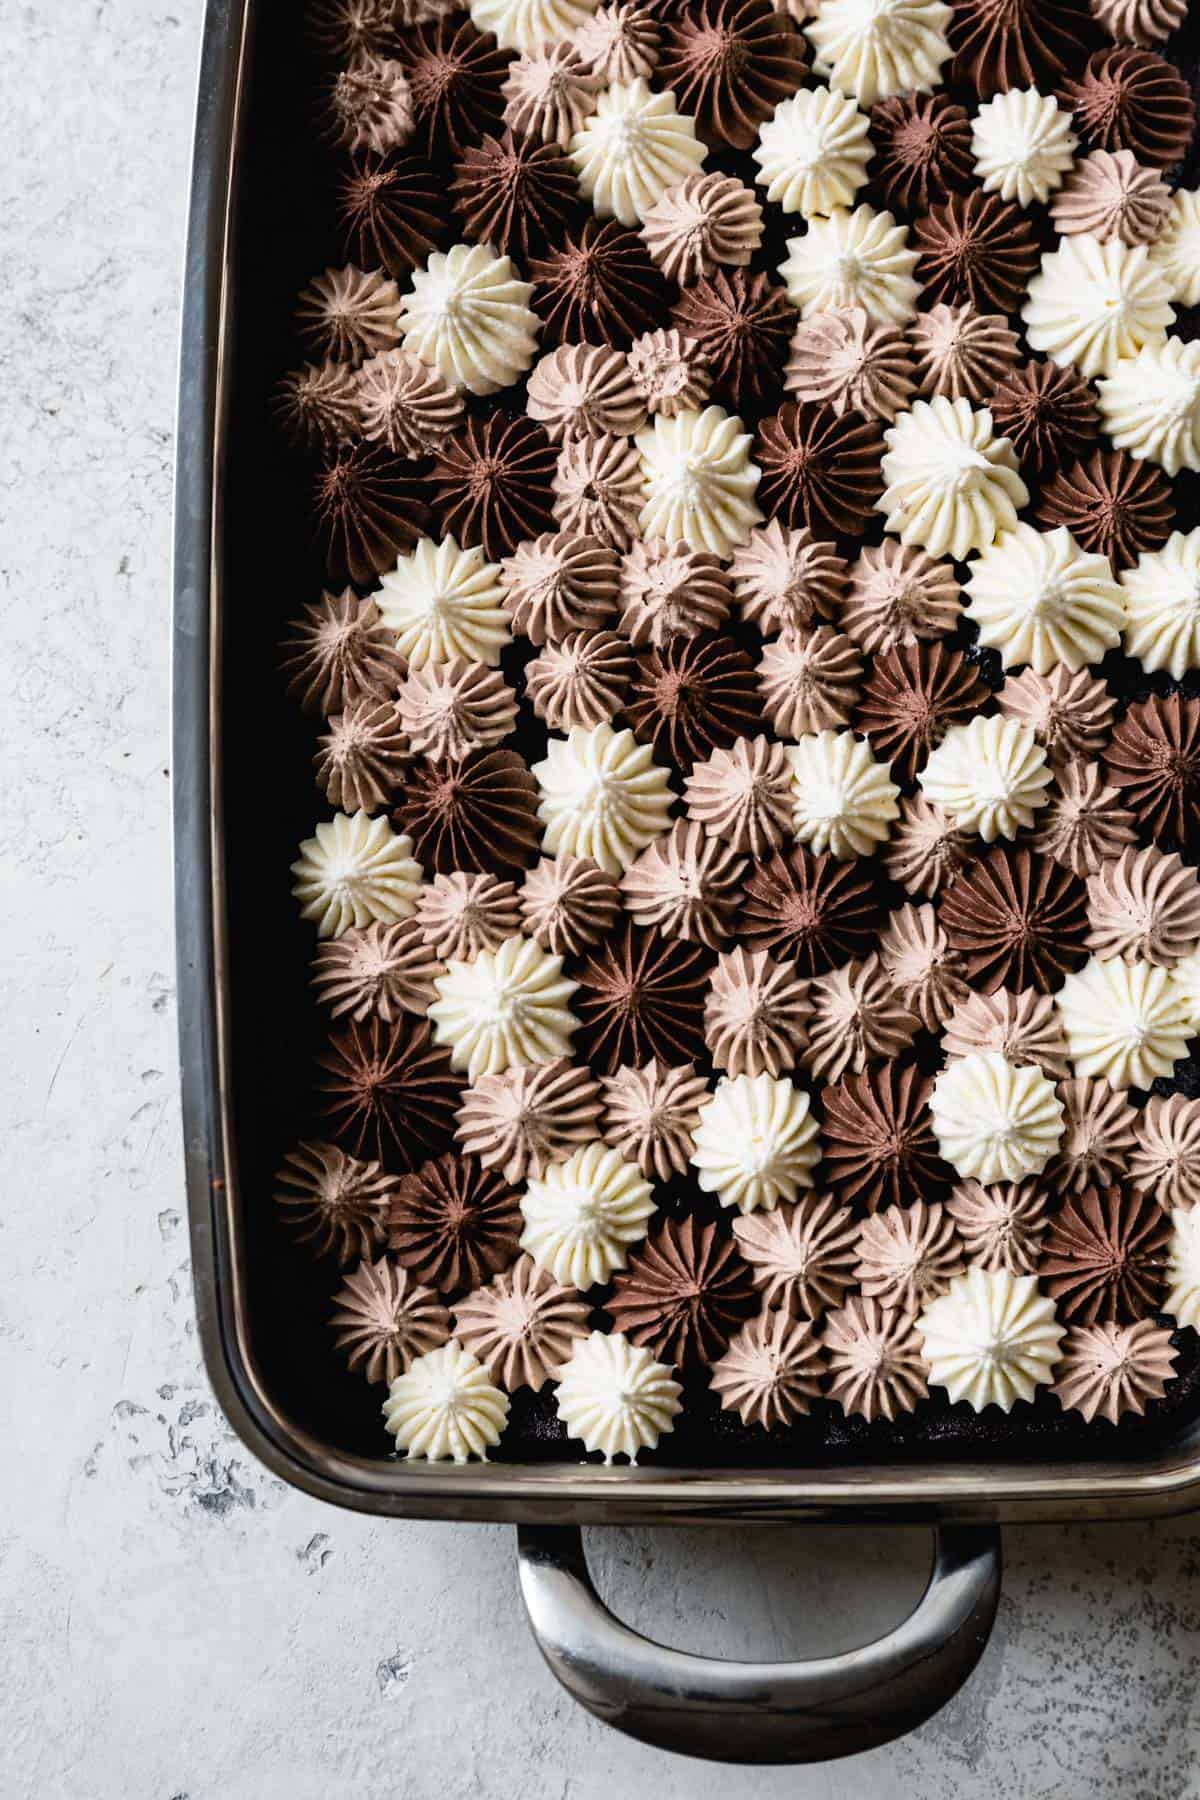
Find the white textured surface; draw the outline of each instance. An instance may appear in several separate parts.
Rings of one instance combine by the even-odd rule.
[[[368,1524],[283,1490],[247,1459],[217,1420],[197,1366],[188,1291],[177,1112],[169,915],[167,737],[168,516],[177,282],[199,7],[160,0],[10,0],[0,11],[9,115],[0,128],[3,420],[0,442],[0,727],[7,752],[2,831],[3,1229],[0,1599],[4,1731],[0,1740],[0,1795],[45,1800],[492,1800],[595,1800],[639,1790],[662,1800],[902,1800],[1170,1800],[1198,1794],[1195,1659],[1200,1630],[1200,1540],[1190,1524],[1012,1532],[999,1629],[979,1671],[959,1700],[909,1741],[857,1763],[761,1774],[693,1766],[628,1743],[576,1711],[541,1666],[521,1616],[507,1529]],[[899,1612],[918,1584],[921,1534],[594,1535],[604,1588],[630,1616],[685,1644],[744,1654],[843,1648]]]

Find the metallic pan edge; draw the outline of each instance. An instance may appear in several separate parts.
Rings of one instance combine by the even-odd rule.
[[[248,1336],[237,1166],[227,1099],[229,975],[226,952],[221,820],[215,812],[221,743],[216,721],[220,600],[214,551],[221,529],[222,440],[227,378],[222,348],[231,310],[229,232],[246,47],[254,0],[209,0],[201,63],[183,306],[175,499],[173,662],[175,877],[180,1051],[193,1276],[202,1347],[209,1375],[226,1415],[247,1446],[276,1475],[317,1497],[356,1510],[386,1515],[547,1523],[779,1521],[801,1519],[1048,1520],[1165,1514],[1200,1505],[1200,1423],[1140,1463],[1049,1463],[831,1467],[797,1472],[501,1464],[424,1466],[346,1456],[302,1431],[278,1409],[255,1364]]]

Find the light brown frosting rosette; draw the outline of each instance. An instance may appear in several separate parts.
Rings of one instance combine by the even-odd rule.
[[[762,735],[752,739],[738,738],[729,749],[716,748],[707,760],[696,763],[686,782],[685,801],[689,817],[738,853],[760,859],[769,855],[790,832],[792,815],[791,770],[782,746]]]
[[[548,950],[558,955],[574,955],[597,941],[615,924],[620,912],[620,893],[617,881],[589,859],[572,856],[541,859],[526,875],[520,892],[520,908],[523,931]]]
[[[764,645],[758,667],[758,683],[765,711],[776,732],[784,739],[797,739],[806,734],[848,726],[858,703],[863,664],[858,647],[850,638],[823,625],[810,630],[788,634]]]
[[[928,1393],[928,1366],[922,1352],[922,1341],[912,1314],[897,1309],[885,1310],[876,1300],[856,1294],[826,1319],[822,1340],[829,1370],[828,1397],[842,1407],[847,1416],[859,1416],[868,1421],[880,1418],[892,1421],[901,1413],[910,1412]]]
[[[670,938],[681,937],[713,949],[727,940],[732,931],[739,884],[747,863],[727,845],[708,835],[698,823],[677,820],[668,833],[645,848],[621,877],[620,888],[624,907],[636,924],[656,926]]]
[[[1063,1106],[1063,1129],[1058,1151],[1046,1170],[1047,1177],[1059,1191],[1078,1192],[1089,1186],[1107,1186],[1119,1179],[1132,1158],[1147,1114],[1136,1112],[1123,1091],[1114,1089],[1102,1079],[1072,1077],[1061,1081],[1056,1089]],[[1144,1187],[1151,1185],[1135,1176]]]
[[[538,1267],[528,1256],[521,1256],[512,1266],[459,1300],[453,1310],[455,1339],[486,1368],[490,1378],[510,1393],[524,1386],[536,1391],[558,1376],[575,1343],[589,1334],[589,1308],[575,1289],[559,1285],[548,1272]]]
[[[414,1281],[409,1272],[385,1255],[376,1261],[364,1260],[348,1274],[335,1296],[329,1324],[335,1333],[335,1342],[352,1371],[360,1371],[369,1382],[391,1382],[408,1368],[413,1360],[446,1342],[450,1334],[450,1316],[435,1290]]]
[[[319,1001],[328,1006],[334,1018],[346,1015],[359,1021],[375,1013],[386,1022],[393,1022],[406,1012],[423,1017],[435,994],[433,982],[444,966],[429,948],[416,918],[387,925],[375,922],[318,945],[313,962],[313,980]]]
[[[1156,1199],[1164,1210],[1189,1209],[1200,1203],[1200,1102],[1174,1093],[1168,1097],[1152,1096],[1137,1117],[1133,1127],[1136,1143],[1130,1155],[1129,1170],[1131,1179]]]
[[[1071,673],[1060,665],[1044,676],[1028,668],[1006,679],[997,696],[1000,713],[1029,726],[1047,750],[1054,765],[1094,757],[1106,742],[1115,712],[1115,701],[1101,682],[1084,669]]]
[[[813,1006],[805,1064],[817,1079],[831,1083],[847,1072],[860,1072],[871,1063],[894,1057],[907,1048],[920,1025],[918,1018],[899,999],[877,954],[861,962],[847,964],[815,979],[810,990]]]
[[[948,1057],[971,1055],[980,1052],[997,1052],[1016,1066],[1036,1065],[1053,1079],[1070,1075],[1069,1052],[1059,1016],[1051,995],[1028,989],[1014,992],[1002,987],[986,994],[973,991],[952,1013],[944,1029],[942,1047]]]
[[[624,352],[585,344],[560,346],[541,357],[530,372],[526,389],[528,414],[543,425],[554,443],[573,435],[630,437],[646,423],[646,406],[631,380]]]
[[[1066,1411],[1078,1412],[1088,1423],[1099,1416],[1115,1426],[1125,1414],[1143,1415],[1148,1402],[1162,1398],[1177,1362],[1177,1352],[1171,1347],[1170,1333],[1147,1318],[1126,1325],[1108,1321],[1070,1327],[1065,1336],[1051,1389]]]
[[[733,1233],[743,1256],[750,1265],[755,1285],[761,1290],[764,1306],[816,1319],[829,1308],[840,1305],[854,1278],[857,1223],[848,1210],[828,1195],[808,1195],[792,1204],[782,1203],[771,1212],[753,1212],[733,1219]]]
[[[942,1203],[917,1200],[907,1205],[892,1205],[869,1216],[860,1226],[855,1277],[864,1295],[877,1301],[883,1306],[913,1313],[945,1290],[964,1265],[964,1251],[953,1222]]]
[[[720,956],[712,973],[705,1008],[705,1033],[714,1067],[731,1075],[785,1074],[793,1067],[805,1042],[805,1029],[810,1010],[807,986],[788,965],[776,963],[766,950],[754,953],[738,947]]]
[[[628,641],[612,632],[579,632],[573,632],[559,643],[548,643],[525,670],[525,693],[535,713],[553,729],[566,732],[578,727],[589,729],[612,719],[621,707],[635,669]]]
[[[904,1007],[916,1014],[925,1030],[939,1031],[956,1007],[968,997],[962,956],[952,948],[932,904],[916,905],[909,903],[891,912],[879,941],[879,955]]]
[[[505,592],[505,606],[515,634],[529,638],[534,643],[560,642],[573,632],[600,630],[615,611],[620,558],[611,546],[585,535],[562,532],[524,541],[500,565],[499,581]]]
[[[807,528],[784,528],[776,518],[751,532],[746,543],[735,548],[729,571],[735,597],[746,622],[757,626],[766,635],[789,634],[835,620],[846,589],[848,566],[834,543],[817,539]]]
[[[744,267],[749,263],[763,236],[763,215],[757,198],[741,181],[718,174],[694,174],[664,192],[645,213],[641,233],[653,259],[668,278],[683,285],[712,274],[718,267]]]
[[[468,874],[459,871],[436,875],[422,891],[415,916],[430,950],[443,962],[451,959],[468,960],[485,950],[493,951],[520,930],[520,914],[514,884],[489,873]]]
[[[792,337],[784,386],[802,402],[830,404],[838,415],[850,411],[889,422],[910,402],[915,384],[911,350],[903,332],[895,326],[875,321],[861,308],[817,313],[799,323]]]
[[[694,1131],[700,1120],[700,1108],[709,1091],[708,1082],[689,1064],[672,1068],[653,1060],[641,1068],[624,1067],[602,1080],[605,1099],[603,1133],[606,1141],[639,1166],[644,1175],[663,1182],[687,1169],[694,1146]]]
[[[992,1183],[986,1186],[972,1179],[956,1185],[947,1202],[947,1211],[955,1226],[968,1261],[990,1270],[1002,1270],[1018,1275],[1034,1273],[1049,1220],[1047,1195],[1037,1181]]]
[[[1115,237],[1130,245],[1152,243],[1166,221],[1172,194],[1160,172],[1140,165],[1131,150],[1096,150],[1078,162],[1052,200],[1051,215],[1054,226],[1063,235],[1087,234],[1103,242]]]
[[[1178,855],[1147,846],[1141,849],[1127,848],[1117,860],[1106,862],[1088,880],[1089,946],[1102,958],[1118,957],[1170,967],[1200,945],[1200,878],[1195,869],[1184,865]]]
[[[713,1370],[711,1385],[725,1409],[736,1411],[744,1424],[753,1424],[765,1430],[787,1426],[811,1410],[811,1402],[820,1397],[825,1358],[810,1322],[779,1310],[766,1310],[739,1332]]]
[[[446,664],[430,663],[419,669],[411,669],[400,689],[396,710],[411,752],[438,761],[462,759],[472,750],[498,745],[513,732],[517,714],[516,699],[500,671],[458,658]]]
[[[518,1067],[501,1074],[484,1076],[464,1093],[457,1115],[456,1140],[486,1168],[497,1168],[511,1184],[532,1176],[540,1176],[549,1162],[566,1160],[575,1149],[595,1138],[601,1111],[600,1087],[589,1070],[561,1059],[550,1063]]]
[[[401,715],[391,701],[362,696],[349,703],[343,712],[329,719],[327,733],[320,739],[314,763],[317,781],[331,806],[349,813],[375,812],[386,805],[400,782],[412,747]]]

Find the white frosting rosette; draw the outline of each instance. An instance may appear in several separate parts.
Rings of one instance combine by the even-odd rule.
[[[320,939],[336,938],[351,928],[362,928],[374,922],[393,923],[413,916],[421,892],[422,870],[412,854],[413,846],[410,837],[394,832],[385,816],[372,817],[361,811],[353,815],[341,813],[316,825],[314,836],[300,844],[298,858],[291,866],[294,896],[301,901],[302,917],[316,922]]]
[[[619,874],[669,825],[672,800],[667,771],[654,762],[650,748],[638,743],[629,729],[616,730],[605,721],[590,729],[576,728],[566,739],[550,738],[546,759],[531,768],[543,795],[537,813],[545,829],[544,844],[547,854],[590,857],[608,874]]]
[[[1126,603],[1125,651],[1150,672],[1164,670],[1177,680],[1200,665],[1200,526],[1187,533],[1173,532],[1162,550],[1140,554],[1136,565],[1120,576]]]
[[[1045,203],[1072,166],[1078,139],[1071,128],[1072,114],[1059,108],[1054,99],[1031,89],[1013,89],[981,104],[972,124],[972,146],[976,173],[985,191],[998,193],[1002,199],[1027,207],[1036,202]]]
[[[1020,475],[1016,456],[1007,437],[997,437],[989,410],[972,408],[966,400],[938,396],[930,401],[918,401],[884,433],[887,450],[880,465],[886,486],[876,508],[885,514],[886,529],[898,535],[902,543],[922,547],[934,556],[949,556],[961,562],[973,551],[986,549],[1000,533],[1016,529],[1018,510],[1029,503],[1029,492]]]
[[[926,798],[948,815],[960,830],[977,833],[988,844],[1000,837],[1012,838],[1033,824],[1038,809],[1044,804],[1053,779],[1045,750],[1032,729],[1016,720],[993,716],[950,727],[917,777]]]
[[[397,648],[413,669],[452,663],[455,659],[497,667],[502,649],[512,641],[499,566],[487,561],[481,548],[461,549],[453,535],[437,541],[422,537],[409,555],[400,557],[394,570],[383,575],[374,597],[384,624],[396,634]]]
[[[818,1133],[808,1094],[786,1079],[760,1074],[722,1078],[714,1092],[701,1104],[691,1160],[701,1189],[716,1194],[721,1204],[747,1213],[760,1209],[772,1211],[781,1200],[794,1201],[799,1190],[813,1187],[813,1171],[819,1158]]]
[[[892,95],[911,91],[931,92],[938,81],[941,67],[950,53],[946,33],[953,11],[943,0],[822,0],[805,32],[815,52],[815,69],[840,90],[854,95],[864,107]]]
[[[1200,192],[1181,188],[1173,195],[1166,221],[1152,247],[1151,254],[1155,266],[1166,282],[1171,299],[1179,304],[1190,307],[1200,304]]]
[[[486,1460],[487,1450],[498,1444],[509,1414],[510,1399],[492,1383],[482,1365],[454,1339],[414,1360],[406,1371],[392,1382],[383,1409],[386,1427],[409,1460],[452,1461],[461,1465],[474,1457]]]
[[[762,124],[753,156],[759,167],[758,183],[766,189],[767,200],[779,205],[782,211],[811,218],[831,213],[836,208],[850,206],[864,179],[872,155],[868,119],[848,96],[825,88],[803,89],[778,103],[771,118]]]
[[[569,1055],[571,1036],[578,1024],[568,1005],[579,984],[563,974],[561,956],[550,954],[534,941],[518,935],[505,940],[495,951],[483,950],[470,961],[451,959],[433,983],[437,997],[428,1007],[428,1018],[434,1026],[436,1042],[450,1047],[452,1068],[466,1070],[471,1083],[516,1066],[544,1063]]]
[[[636,436],[646,497],[639,523],[643,537],[710,552],[726,560],[764,518],[753,497],[761,475],[749,455],[752,440],[739,418],[714,405],[700,411],[688,410],[667,418],[659,414]]]
[[[668,1366],[657,1362],[648,1347],[635,1345],[623,1334],[594,1331],[575,1345],[571,1357],[563,1366],[555,1393],[558,1415],[570,1436],[582,1441],[587,1452],[602,1452],[606,1465],[622,1454],[632,1463],[641,1449],[656,1447],[662,1434],[670,1431],[681,1406],[681,1388]]]
[[[1056,249],[1043,255],[1039,272],[1031,279],[1021,315],[1030,347],[1048,355],[1057,365],[1074,365],[1085,378],[1112,373],[1121,359],[1130,357],[1145,346],[1163,343],[1174,316],[1166,281],[1151,260],[1147,246],[1129,246],[1116,236],[1102,243],[1089,233],[1060,239]]]
[[[518,278],[508,255],[497,256],[489,245],[457,244],[447,252],[432,252],[423,268],[414,271],[412,292],[404,298],[398,322],[404,346],[450,381],[478,396],[489,395],[511,384],[530,367],[536,354],[540,321],[530,307],[532,285]]]
[[[1097,382],[1102,423],[1115,448],[1126,450],[1134,459],[1155,461],[1172,477],[1183,469],[1200,470],[1200,342],[1170,338],[1164,343],[1143,350],[1135,357],[1118,363],[1110,377]]]
[[[965,1400],[976,1412],[993,1403],[1007,1413],[1016,1400],[1032,1401],[1038,1387],[1051,1381],[1065,1328],[1058,1324],[1054,1301],[1039,1292],[1035,1277],[973,1266],[952,1279],[946,1292],[925,1304],[916,1323],[929,1369],[929,1384],[944,1388],[951,1403]]]
[[[696,136],[693,118],[677,112],[673,93],[652,90],[642,77],[629,82],[615,84],[600,94],[595,110],[571,139],[569,156],[582,192],[600,218],[612,217],[630,228],[637,225],[663,193],[699,169],[707,152]]]
[[[1065,527],[1042,533],[1022,521],[1010,532],[1003,533],[972,563],[966,586],[966,614],[977,625],[981,643],[999,650],[1005,669],[1028,665],[1042,675],[1061,665],[1073,673],[1098,661],[1119,643],[1125,616],[1123,588],[1113,579],[1107,557],[1083,551]]]
[[[1176,1209],[1171,1212],[1172,1231],[1167,1254],[1168,1290],[1162,1304],[1163,1311],[1174,1318],[1179,1326],[1200,1329],[1200,1206],[1188,1209]]]
[[[597,1141],[584,1145],[564,1161],[549,1163],[540,1176],[529,1180],[521,1204],[525,1225],[520,1244],[557,1281],[583,1290],[608,1280],[614,1270],[625,1267],[628,1247],[642,1239],[655,1209],[651,1187],[636,1164],[625,1161],[617,1150]]]
[[[469,0],[468,9],[472,22],[479,31],[493,33],[501,49],[531,52],[549,45],[569,40],[574,32],[595,10],[597,0]]]
[[[930,1112],[941,1155],[961,1177],[986,1183],[1019,1181],[1040,1174],[1057,1150],[1063,1131],[1063,1106],[1053,1084],[1036,1064],[1014,1065],[998,1051],[979,1051],[950,1060],[937,1076],[930,1096]]]
[[[851,211],[838,206],[826,217],[813,218],[805,235],[787,240],[788,255],[778,269],[792,303],[807,317],[817,312],[862,307],[877,322],[901,324],[914,317],[920,288],[913,275],[918,253],[908,248],[908,226],[898,223],[889,211],[877,212],[864,203]]]
[[[1077,1076],[1104,1078],[1112,1088],[1149,1088],[1154,1079],[1172,1075],[1175,1063],[1185,1057],[1192,1026],[1188,1001],[1168,969],[1141,961],[1101,960],[1093,956],[1082,969],[1067,976],[1055,1000]]]
[[[1200,1032],[1200,948],[1175,964],[1171,970],[1172,984],[1184,1008],[1189,1031],[1193,1034]]]
[[[803,736],[783,751],[790,765],[794,833],[817,854],[826,851],[843,860],[872,855],[889,836],[891,822],[899,815],[899,788],[890,778],[887,765],[874,759],[868,743],[848,731],[827,730]]]

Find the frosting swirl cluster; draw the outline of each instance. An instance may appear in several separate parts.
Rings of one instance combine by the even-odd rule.
[[[498,0],[358,9],[315,2],[309,42],[322,64],[342,254],[304,286],[275,403],[284,454],[309,461],[310,511],[329,586],[298,597],[283,649],[288,685],[316,726],[314,769],[327,806],[292,868],[324,1023],[312,1127],[281,1163],[279,1212],[315,1252],[346,1266],[331,1323],[350,1366],[389,1387],[384,1422],[408,1457],[465,1459],[502,1444],[513,1392],[544,1392],[542,1423],[588,1455],[635,1458],[719,1404],[733,1432],[787,1434],[833,1413],[868,1422],[936,1408],[1054,1407],[1115,1422],[1166,1395],[1178,1354],[1168,1323],[1200,1329],[1200,1101],[1167,1090],[1200,1031],[1200,524],[1185,509],[1200,459],[1200,349],[1181,314],[1200,303],[1200,199],[1175,177],[1196,122],[1189,88],[1157,48],[1180,22],[1178,0],[1093,0],[1091,22],[1045,0],[1003,10],[976,0],[817,0],[775,13],[768,0]]]

